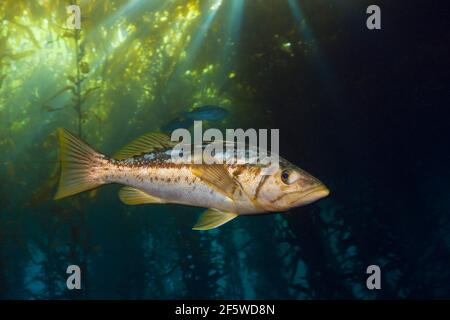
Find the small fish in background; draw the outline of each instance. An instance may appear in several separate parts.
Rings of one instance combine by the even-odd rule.
[[[210,105],[206,105],[195,109],[191,111],[186,112],[183,114],[185,118],[198,121],[202,120],[207,121],[207,120],[212,121],[222,120],[229,116],[230,112],[222,107]]]
[[[93,189],[105,184],[116,183],[125,185],[119,192],[119,198],[127,205],[152,204],[178,204],[208,208],[195,225],[193,230],[209,230],[220,226],[241,215],[282,212],[291,208],[311,203],[328,195],[329,191],[323,183],[309,174],[285,160],[280,158],[280,166],[268,174],[262,171],[266,166],[259,163],[251,164],[243,162],[218,164],[196,164],[175,162],[171,156],[171,150],[176,144],[164,133],[149,133],[144,135],[127,145],[112,158],[99,153],[75,136],[64,129],[59,129],[61,172],[58,190],[54,198],[60,199]],[[214,157],[225,157],[224,153],[215,153]]]
[[[161,131],[164,132],[171,132],[177,129],[183,128],[184,129],[188,129],[192,127],[194,123],[193,124],[193,120],[189,119],[181,118],[175,118],[165,125],[160,128]]]
[[[210,105],[206,105],[201,107],[196,108],[192,111],[184,112],[182,114],[160,128],[162,132],[171,132],[175,130],[180,128],[189,129],[194,125],[194,121],[217,121],[222,120],[229,116],[230,112],[222,107]]]

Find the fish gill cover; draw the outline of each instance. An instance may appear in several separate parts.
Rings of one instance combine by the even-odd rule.
[[[236,299],[315,299],[450,298],[449,215],[448,117],[437,115],[448,104],[448,57],[445,53],[450,39],[434,30],[446,30],[446,18],[436,3],[426,4],[419,1],[377,1],[383,12],[382,30],[368,30],[366,25],[368,1],[300,0],[203,0],[0,1],[0,299],[175,299],[179,298]],[[177,205],[157,205],[127,206],[119,200],[117,185],[110,185],[60,200],[54,200],[61,171],[56,128],[65,128],[103,154],[112,155],[143,133],[184,128],[191,130],[195,120],[202,120],[205,128],[280,128],[280,154],[292,163],[312,172],[332,190],[329,197],[283,214],[240,217],[217,229],[206,231],[190,230],[204,209]],[[81,290],[69,290],[66,284],[70,264],[82,269]],[[382,279],[381,290],[368,289],[366,268],[379,265]],[[70,27],[73,18],[79,19],[79,29]],[[79,16],[69,9],[70,5],[79,6]],[[416,24],[427,18],[430,24]]]

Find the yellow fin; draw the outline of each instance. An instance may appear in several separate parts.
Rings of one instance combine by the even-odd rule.
[[[61,172],[58,189],[56,194],[54,197],[55,200],[74,195],[78,193],[93,189],[103,184],[101,181],[92,177],[92,169],[102,167],[104,164],[104,156],[99,153],[77,137],[66,130],[61,128],[58,129],[60,149]]]
[[[208,183],[216,190],[222,193],[228,197],[233,201],[233,196],[235,189],[239,187],[239,185],[230,175],[228,171],[224,165],[218,164],[212,164],[208,165],[195,165],[190,168],[193,174]]]
[[[175,146],[176,142],[171,141],[169,136],[163,133],[155,132],[151,132],[143,135],[128,144],[112,157],[117,160],[123,160],[135,156],[150,152]]]
[[[127,186],[122,188],[119,192],[119,197],[123,203],[130,205],[146,204],[167,203],[164,200],[150,195],[138,189],[131,187]]]
[[[237,214],[226,212],[211,208],[204,212],[200,217],[197,222],[192,229],[195,230],[209,230],[220,226],[230,221],[238,216]]]

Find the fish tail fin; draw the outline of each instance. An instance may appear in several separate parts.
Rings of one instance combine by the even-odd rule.
[[[55,200],[74,195],[78,193],[96,188],[105,183],[101,175],[102,170],[98,170],[106,165],[108,161],[106,157],[96,151],[77,137],[64,129],[60,128],[58,130],[60,149],[61,173],[59,183],[58,190],[54,198]]]

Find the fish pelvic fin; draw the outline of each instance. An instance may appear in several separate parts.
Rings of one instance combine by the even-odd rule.
[[[89,190],[93,189],[105,183],[102,178],[100,172],[103,170],[98,170],[105,166],[108,161],[106,157],[96,151],[80,139],[63,128],[59,128],[58,133],[60,148],[60,154],[61,172],[58,189],[54,199],[56,200],[77,194]]]
[[[122,188],[119,192],[119,197],[122,202],[129,205],[150,204],[159,204],[166,203],[166,201],[162,199],[152,196],[141,190],[131,187],[127,186]]]
[[[200,217],[192,229],[195,230],[208,230],[216,228],[230,221],[238,216],[238,215],[234,213],[226,212],[211,208],[204,212]]]

